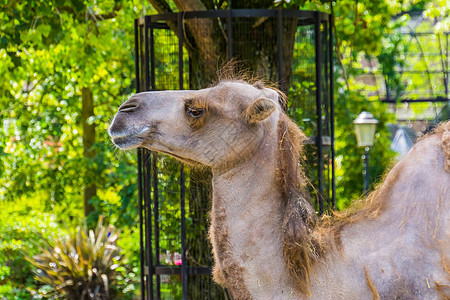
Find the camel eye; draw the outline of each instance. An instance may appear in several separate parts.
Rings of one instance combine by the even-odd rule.
[[[202,116],[204,114],[205,110],[206,109],[194,107],[188,107],[186,108],[186,112],[190,117],[194,118],[198,118]]]

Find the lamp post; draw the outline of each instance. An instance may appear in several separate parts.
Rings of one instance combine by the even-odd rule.
[[[359,147],[364,147],[365,151],[364,158],[364,193],[367,193],[369,186],[369,152],[370,148],[373,144],[376,127],[378,120],[374,118],[372,114],[368,112],[364,111],[358,115],[358,117],[354,120],[355,134],[356,132],[357,142]]]

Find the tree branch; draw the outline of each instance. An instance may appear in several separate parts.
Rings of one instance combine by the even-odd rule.
[[[217,51],[217,43],[214,42],[213,36],[213,20],[209,19],[197,19],[183,20],[185,46],[189,52],[196,51],[201,51],[205,64],[205,72],[208,74],[214,74],[217,63],[217,58],[219,51]],[[173,0],[180,12],[187,11],[203,11],[207,9],[201,0]],[[166,0],[149,0],[150,2],[159,13],[163,13],[172,12]],[[177,34],[177,23],[167,21],[168,26]],[[188,41],[190,36],[193,41]],[[185,28],[184,24],[188,25]]]
[[[174,0],[174,2],[180,11],[193,11],[206,10],[206,6],[199,0]]]
[[[169,4],[164,0],[149,0],[150,4],[159,12],[157,13],[167,13],[172,12],[172,11]]]

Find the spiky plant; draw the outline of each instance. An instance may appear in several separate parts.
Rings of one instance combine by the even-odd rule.
[[[115,295],[114,290],[109,288],[116,285],[117,277],[121,275],[116,269],[121,265],[120,250],[116,244],[118,233],[113,225],[103,226],[103,218],[100,216],[95,230],[88,230],[85,222],[77,228],[77,232],[70,232],[64,237],[53,237],[50,241],[44,240],[44,246],[40,247],[41,253],[27,260],[37,268],[35,272],[35,279],[47,284],[37,292],[42,296],[52,299],[113,299]]]

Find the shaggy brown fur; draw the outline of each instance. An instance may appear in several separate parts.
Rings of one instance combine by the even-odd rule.
[[[435,288],[440,296],[442,300],[450,300],[450,286],[445,284],[443,284],[440,282],[434,282]],[[447,274],[447,278],[450,282],[450,267],[447,263],[446,259],[444,255],[442,255],[441,260],[442,258],[442,263],[443,267]]]
[[[284,110],[286,110],[288,100],[286,94],[280,90],[278,85],[274,82],[257,76],[247,68],[243,67],[240,63],[235,60],[231,60],[220,68],[216,74],[217,78],[211,85],[211,87],[215,86],[223,82],[237,82],[249,84],[261,90],[267,88],[271,89],[277,92],[279,96],[279,103]]]
[[[321,251],[318,243],[312,237],[312,233],[316,224],[317,218],[314,210],[309,201],[309,197],[305,187],[306,180],[303,173],[300,168],[299,159],[299,155],[303,141],[306,137],[300,130],[284,113],[278,124],[278,134],[279,144],[277,158],[277,183],[285,203],[282,237],[283,247],[283,255],[292,280],[295,282],[294,286],[298,288],[297,292],[308,293],[308,287],[310,283],[310,272],[311,264],[316,261]]]
[[[379,294],[370,277],[365,267],[364,268],[364,275],[365,273],[366,282],[369,288],[370,289],[373,296],[373,300],[379,300],[380,298]]]
[[[221,253],[220,257],[215,256],[215,264],[213,268],[213,277],[216,282],[228,288],[232,294],[233,299],[249,300],[253,299],[248,290],[244,282],[243,274],[244,270],[236,261],[230,245],[228,230],[226,224],[226,210],[223,206],[223,201],[220,199],[216,199],[212,209],[211,218],[211,225],[209,231],[209,237],[216,253]]]
[[[334,244],[339,250],[341,246],[341,231],[347,226],[351,224],[370,219],[375,219],[383,212],[386,207],[386,200],[388,195],[390,194],[393,187],[399,174],[393,170],[390,173],[389,181],[387,178],[387,174],[386,174],[382,184],[367,196],[367,198],[363,198],[354,202],[351,207],[341,212],[333,212],[333,216],[325,215],[319,220],[319,230],[323,236],[327,233],[330,233],[334,240]]]

